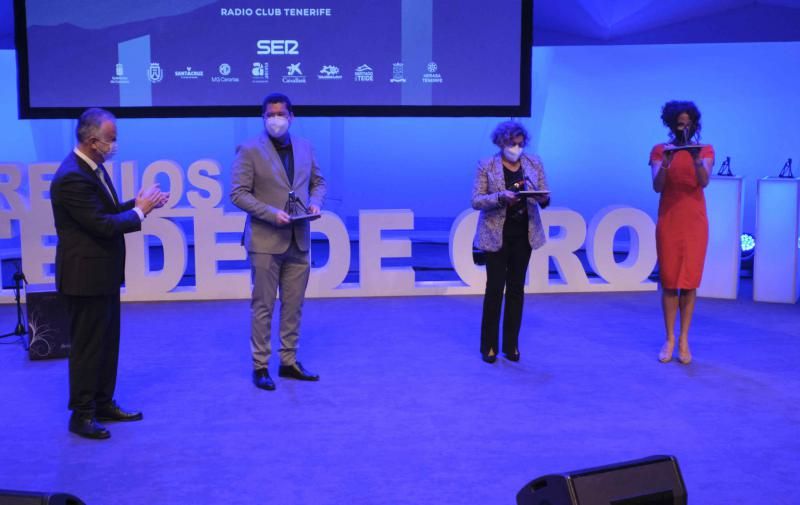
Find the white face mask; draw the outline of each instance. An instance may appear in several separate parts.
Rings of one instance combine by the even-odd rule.
[[[518,161],[522,154],[523,148],[517,145],[518,146],[510,146],[504,147],[503,152],[505,158],[510,161],[514,163]]]
[[[269,135],[275,138],[279,138],[286,134],[289,128],[289,121],[287,117],[283,116],[271,116],[265,119],[265,127]]]
[[[98,139],[98,145],[108,146],[108,150],[105,151],[98,147],[98,151],[102,156],[104,161],[108,161],[117,153],[118,147],[118,142],[106,142]]]

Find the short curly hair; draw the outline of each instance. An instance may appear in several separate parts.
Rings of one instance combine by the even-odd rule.
[[[505,121],[497,125],[491,135],[491,139],[494,144],[499,147],[503,147],[512,144],[514,138],[521,135],[524,139],[523,146],[527,145],[529,140],[529,136],[527,131],[522,124],[514,121]]]
[[[661,118],[663,123],[669,130],[670,140],[675,141],[675,130],[678,118],[683,113],[688,113],[694,127],[692,138],[696,138],[699,141],[701,137],[700,133],[702,129],[701,118],[701,113],[697,106],[691,101],[684,101],[672,100],[663,105],[662,109]]]

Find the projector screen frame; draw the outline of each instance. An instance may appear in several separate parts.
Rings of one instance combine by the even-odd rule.
[[[427,105],[423,106],[401,105],[346,105],[324,106],[298,104],[294,106],[294,115],[309,117],[531,117],[532,28],[533,0],[521,0],[521,16],[519,105],[447,106]],[[26,0],[13,0],[17,67],[18,110],[20,119],[76,119],[88,107],[35,107],[31,105],[28,54]],[[238,105],[204,106],[161,106],[105,107],[119,118],[186,118],[209,117],[258,117],[261,113],[260,103],[246,106]]]

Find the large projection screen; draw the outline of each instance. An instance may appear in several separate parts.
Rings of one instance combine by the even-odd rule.
[[[85,0],[81,2],[54,2],[50,0],[15,0],[20,118],[71,118],[90,105],[108,108],[120,117],[153,117],[256,116],[264,96],[275,91],[287,94],[297,105],[296,114],[310,116],[530,116],[532,0],[310,0],[306,2],[271,0]]]

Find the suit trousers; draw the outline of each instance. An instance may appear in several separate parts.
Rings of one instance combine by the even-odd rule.
[[[81,415],[93,416],[97,407],[105,406],[113,401],[117,376],[120,336],[120,294],[96,296],[79,296],[65,295],[70,322],[71,344],[69,359],[69,384],[70,388],[69,409]]]
[[[280,299],[279,329],[281,346],[279,352],[281,365],[292,365],[296,362],[302,308],[310,272],[309,255],[308,251],[301,251],[293,239],[288,250],[281,254],[249,253],[253,286],[251,305],[251,348],[254,369],[267,368],[271,353],[271,328],[273,311],[277,294]]]
[[[483,308],[481,328],[481,353],[486,354],[491,350],[498,352],[500,318],[504,291],[505,289],[505,308],[503,314],[503,333],[502,352],[510,354],[518,353],[518,338],[521,324],[524,298],[524,285],[526,272],[532,251],[527,234],[504,235],[502,248],[496,252],[486,252],[486,266],[487,280]]]

